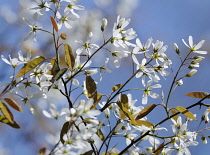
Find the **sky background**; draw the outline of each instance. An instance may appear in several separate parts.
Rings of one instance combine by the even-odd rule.
[[[100,30],[101,19],[105,16],[108,20],[108,27],[110,31],[107,31],[107,38],[110,36],[112,27],[117,18],[117,15],[131,19],[130,27],[134,28],[142,42],[144,42],[151,37],[155,40],[164,41],[164,44],[168,45],[167,55],[173,62],[173,66],[176,71],[179,65],[179,59],[173,49],[173,42],[179,45],[182,56],[186,55],[188,50],[181,41],[183,39],[188,40],[189,35],[192,35],[196,44],[201,40],[206,40],[203,50],[209,51],[210,47],[210,1],[208,0],[175,0],[118,0],[114,1],[110,0],[105,1],[101,0],[82,0],[79,4],[85,6],[85,11],[77,11],[81,18],[77,23],[73,23],[76,27],[69,31],[70,35],[76,38],[71,37],[69,41],[74,48],[76,48],[74,41],[76,39],[86,40],[88,32],[93,30],[94,34],[93,42],[97,42],[100,45],[102,37],[99,30]],[[48,35],[37,34],[37,42],[36,44],[31,41],[24,42],[23,40],[29,30],[28,26],[23,22],[22,17],[31,20],[32,13],[28,13],[27,8],[31,8],[32,4],[30,0],[10,0],[9,2],[5,0],[0,0],[0,35],[1,39],[0,46],[0,53],[6,57],[10,53],[14,58],[19,50],[24,51],[32,49],[34,56],[43,54],[50,57],[52,56],[52,43]],[[20,122],[22,129],[18,130],[13,129],[3,124],[0,124],[0,155],[25,155],[29,154],[33,155],[37,154],[38,149],[46,145],[46,136],[43,135],[43,131],[48,131],[53,134],[58,129],[54,128],[54,124],[52,120],[47,119],[40,113],[34,116],[24,107],[24,112],[20,114],[13,111],[17,121]],[[209,67],[210,58],[208,53],[205,59],[201,62],[198,71],[192,78],[184,79],[184,85],[176,89],[171,98],[170,103],[170,107],[174,107],[178,105],[186,107],[199,100],[187,97],[183,94],[194,91],[201,91],[210,92],[209,87],[210,71]],[[98,88],[102,93],[106,93],[117,83],[123,82],[131,75],[131,64],[128,59],[124,59],[120,69],[115,69],[111,66],[109,66],[114,72],[110,74],[106,73],[103,78],[104,80],[99,84]],[[0,60],[0,67],[1,71],[0,78],[1,83],[8,82],[8,78],[12,73],[12,69]],[[210,151],[209,144],[205,145],[197,137],[200,145],[196,147],[189,147],[193,155],[199,154],[204,155]],[[164,109],[158,108],[152,113],[151,118],[155,123],[165,116],[161,113]],[[162,80],[163,91],[167,92],[171,83],[172,75]],[[38,24],[43,23],[44,28],[49,28],[49,18],[44,17],[39,20]],[[47,108],[47,101],[38,101],[37,108]],[[199,113],[199,118],[206,109],[193,108],[191,112]],[[138,104],[141,104],[141,95],[133,91],[133,98],[138,100]],[[199,119],[196,123],[190,125],[190,129],[196,130],[199,123]],[[129,87],[134,87],[138,84],[135,81],[130,83]],[[156,102],[160,103],[159,101],[149,100],[149,102]],[[106,57],[102,53],[99,58]],[[204,133],[210,135],[208,131]],[[51,100],[54,98],[52,94]],[[209,101],[204,102],[209,104]]]

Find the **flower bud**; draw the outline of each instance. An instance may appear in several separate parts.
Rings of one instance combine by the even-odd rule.
[[[199,63],[202,59],[203,58],[199,58],[194,60],[191,62],[191,64],[195,64]]]
[[[199,63],[195,64],[192,64],[187,67],[190,69],[192,69],[196,67],[199,67]]]
[[[184,76],[188,77],[192,77],[197,71],[196,69],[192,69],[192,70]]]
[[[66,34],[65,33],[61,33],[60,37],[64,40],[68,39],[67,38]]]
[[[175,83],[179,86],[181,86],[183,84],[183,80],[181,79]]]
[[[175,52],[179,55],[180,55],[180,51],[177,44],[175,43],[174,42],[174,46]]]
[[[197,56],[193,57],[193,59],[204,59],[206,57],[200,56]]]
[[[207,144],[207,139],[205,137],[201,137],[202,142],[205,144]]]
[[[101,31],[103,32],[106,28],[107,24],[107,20],[108,19],[104,18],[102,20]]]

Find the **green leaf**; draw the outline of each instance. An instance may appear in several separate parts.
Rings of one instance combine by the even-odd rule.
[[[205,92],[191,92],[184,95],[187,96],[195,98],[203,98],[209,95],[209,93]],[[209,97],[206,98],[209,99],[210,99],[210,95]]]
[[[141,119],[142,118],[149,114],[157,105],[155,104],[151,104],[149,105],[142,110],[137,116],[135,120]]]
[[[127,110],[129,108],[128,103],[128,98],[126,94],[121,94],[120,96],[120,100],[123,104],[125,108],[126,106]]]
[[[116,85],[112,88],[112,92],[114,92],[120,88],[120,87],[124,85],[122,84],[118,84]]]
[[[52,66],[52,67],[48,72],[47,74],[51,75],[55,75],[59,70],[58,66],[56,62],[56,57],[55,57],[51,59],[50,63]]]
[[[87,94],[89,99],[92,98],[94,99],[94,104],[97,100],[97,89],[95,81],[93,80],[91,76],[87,75],[86,78],[86,89],[88,94]]]
[[[8,105],[9,105],[14,109],[20,112],[22,112],[22,110],[16,101],[10,98],[4,98],[4,99]]]
[[[71,46],[65,43],[64,46],[65,56],[65,60],[70,70],[72,71],[74,67],[75,61],[75,59],[72,48],[70,47]]]
[[[176,109],[170,109],[171,114],[173,115],[177,113]],[[177,122],[178,116],[178,115],[175,116],[174,116],[171,118]]]
[[[100,101],[101,100],[103,95],[99,93],[97,93],[97,99],[98,100],[94,101],[93,107],[92,105],[91,109],[97,109],[96,106]]]
[[[52,79],[52,82],[59,80],[65,73],[68,69],[69,68],[64,68],[62,69],[58,72],[57,73]]]
[[[11,124],[12,123],[14,122],[13,119],[14,119],[13,115],[9,109],[4,103],[0,101],[0,109],[3,114],[8,120]]]
[[[147,121],[140,120],[136,120],[137,125],[140,126],[144,125],[145,126],[150,128],[154,126],[151,122]]]
[[[0,115],[0,122],[4,123],[14,128],[19,129],[20,127],[14,120],[12,124],[5,116]]]
[[[16,77],[17,78],[18,78],[24,75],[35,68],[41,63],[45,60],[47,59],[43,56],[39,56],[39,57],[32,60],[27,63],[21,68]]]
[[[179,106],[177,106],[176,109],[177,110],[184,115],[191,119],[196,120],[196,119],[192,113],[187,109],[183,107]]]
[[[123,103],[119,101],[118,100],[117,104],[120,108],[121,110],[124,114],[125,115],[130,119],[130,122],[129,123],[133,125],[137,125],[137,124],[134,118],[125,106],[124,103]],[[121,119],[125,119],[123,118],[125,117],[121,118]]]
[[[64,135],[67,134],[67,133],[73,124],[75,122],[71,121],[67,121],[69,122],[65,122],[61,130],[60,136],[60,140],[64,145],[65,142],[63,138]]]

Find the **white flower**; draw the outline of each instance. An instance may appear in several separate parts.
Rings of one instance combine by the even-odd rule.
[[[51,63],[43,63],[42,65],[35,68],[33,72],[33,73],[30,74],[32,79],[33,78],[35,77],[37,83],[43,82],[46,81],[50,81],[52,79],[53,75],[49,75],[48,72],[52,67]]]
[[[161,88],[161,85],[160,84],[156,84],[152,86],[149,85],[151,85],[153,81],[151,80],[150,80],[145,84],[144,82],[143,85],[145,87],[144,91],[143,89],[144,92],[142,100],[142,104],[147,104],[148,99],[148,95],[149,96],[155,99],[160,97],[159,96],[159,95],[150,91],[154,88]]]
[[[92,99],[93,98],[89,99],[86,103],[85,100],[81,100],[79,103],[79,105],[77,109],[77,115],[80,116],[94,118],[99,115],[100,115],[101,111],[100,113],[100,110],[91,109],[93,105],[94,100]]]
[[[201,40],[199,43],[194,45],[193,43],[193,39],[192,36],[189,36],[189,45],[183,40],[185,39],[182,39],[183,43],[189,48],[191,48],[189,49],[195,53],[203,54],[207,54],[207,51],[198,51],[198,49],[200,49],[203,45],[205,41],[206,40]]]
[[[31,57],[31,51],[27,52],[27,56],[28,57],[24,58],[22,52],[20,50],[19,53],[18,51],[19,59],[22,63],[26,63],[30,61]]]
[[[16,58],[11,58],[10,54],[9,57],[10,61],[8,61],[2,54],[1,56],[2,60],[6,63],[10,65],[14,68],[19,65],[23,63],[21,62]]]
[[[107,64],[109,60],[109,58],[106,58],[104,65],[101,67],[100,68],[100,76],[99,81],[102,81],[102,72],[106,71],[110,73],[113,72],[105,66],[107,65]]]
[[[32,10],[38,10],[37,14],[38,13],[41,15],[43,15],[45,10],[47,11],[51,10],[50,9],[49,10],[50,6],[46,1],[47,0],[40,1],[42,0],[35,0],[37,4],[37,7],[31,8],[29,9]]]
[[[58,12],[57,11],[56,16],[59,20],[59,22],[57,24],[59,29],[61,29],[62,25],[64,24],[67,29],[68,29],[72,28],[70,24],[72,20],[73,21],[74,21],[78,18],[73,17],[75,18],[71,17],[70,18],[68,14],[70,14],[66,11],[64,11],[64,15],[63,16]]]
[[[93,34],[91,31],[88,36],[88,40],[86,42],[80,41],[76,41],[77,43],[82,44],[82,47],[76,50],[76,54],[79,55],[85,50],[85,51],[88,56],[92,55],[91,51],[89,50],[92,49],[97,49],[100,47],[98,45],[90,43],[93,36]]]
[[[33,15],[34,23],[32,24],[27,20],[24,18],[23,19],[28,25],[29,26],[31,31],[30,31],[26,37],[25,36],[24,41],[28,39],[30,37],[32,36],[30,35],[33,35],[33,39],[35,43],[36,41],[36,32],[37,30],[41,30],[43,28],[41,27],[36,26],[36,22],[38,18],[38,13],[36,13]]]
[[[145,45],[142,44],[139,38],[137,38],[136,41],[137,46],[133,49],[133,53],[135,54],[139,54],[144,53],[148,51],[148,49],[152,43],[152,40],[154,39],[150,38],[148,39]],[[140,49],[142,52],[139,52]]]
[[[42,111],[45,116],[49,118],[53,118],[58,119],[58,117],[63,115],[66,114],[64,111],[59,112],[58,110],[57,112],[57,108],[54,104],[50,104],[50,113],[45,110]]]
[[[77,18],[79,18],[79,15],[73,11],[76,10],[84,10],[85,8],[85,7],[80,5],[76,5],[76,3],[77,3],[82,0],[65,0],[63,1],[69,2],[69,3],[65,9],[64,8],[64,12],[70,13],[68,12],[70,12]]]

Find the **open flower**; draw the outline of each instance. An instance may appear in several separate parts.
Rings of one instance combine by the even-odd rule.
[[[32,24],[27,20],[24,18],[23,19],[28,25],[29,26],[31,31],[30,31],[26,37],[25,36],[24,41],[30,38],[31,36],[32,35],[33,35],[33,39],[35,43],[36,41],[36,32],[37,30],[41,30],[43,28],[41,27],[36,26],[36,22],[38,18],[38,13],[36,13],[33,15],[34,23]]]
[[[147,104],[148,99],[148,95],[149,96],[155,99],[160,97],[159,96],[159,95],[150,91],[154,88],[161,88],[161,85],[160,84],[156,84],[152,86],[150,86],[153,81],[151,80],[150,80],[146,83],[147,84],[143,83],[144,87],[145,87],[143,96],[142,100],[142,104]]]
[[[193,37],[191,36],[189,36],[189,45],[183,40],[185,39],[182,39],[183,43],[189,48],[191,48],[189,49],[195,53],[203,54],[207,54],[207,51],[198,51],[198,49],[200,49],[203,45],[205,41],[206,40],[201,40],[199,43],[194,45],[193,42]]]
[[[90,43],[93,36],[93,34],[91,31],[88,36],[88,40],[85,42],[84,42],[80,40],[81,41],[76,41],[77,43],[82,44],[82,47],[77,49],[76,52],[77,55],[79,55],[84,51],[88,54],[86,55],[90,55],[89,56],[93,54],[91,53],[90,49],[97,49],[100,47],[98,45]]]
[[[2,54],[1,56],[2,60],[6,63],[10,65],[14,68],[19,65],[23,63],[21,62],[16,58],[11,58],[10,54],[9,57],[10,61],[6,59]]]

